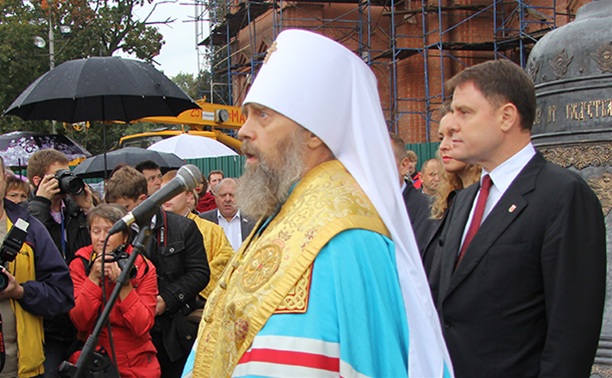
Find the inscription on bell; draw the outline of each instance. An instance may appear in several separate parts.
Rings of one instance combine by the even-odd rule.
[[[548,105],[547,107],[546,105],[545,119],[545,123],[548,124],[555,123],[556,121],[557,106],[555,105]],[[542,109],[539,105],[536,109],[534,124],[537,125],[541,125],[542,123]]]
[[[609,117],[612,117],[612,97],[611,99],[583,101],[565,104],[565,120],[570,121],[576,121],[580,122],[584,121]],[[557,122],[557,105],[546,105],[544,112],[541,105],[537,107],[535,113],[534,125],[539,126],[543,124],[551,124]]]
[[[608,117],[612,116],[612,99],[608,99],[604,100],[584,101],[581,102],[568,104],[566,106],[566,120],[583,121],[592,119]]]

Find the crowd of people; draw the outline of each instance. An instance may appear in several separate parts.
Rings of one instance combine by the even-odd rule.
[[[27,178],[3,170],[1,187],[3,191],[6,227],[0,227],[2,240],[18,217],[29,223],[24,246],[14,263],[8,262],[7,268],[21,286],[11,283],[1,295],[12,299],[16,288],[23,287],[18,302],[0,301],[7,366],[0,372],[1,377],[67,376],[71,371],[59,371],[63,361],[76,366],[84,344],[92,333],[126,263],[133,250],[131,244],[138,232],[138,226],[110,236],[109,231],[114,224],[176,176],[176,171],[164,172],[154,161],[144,161],[133,167],[122,165],[115,168],[104,184],[103,197],[69,172],[68,159],[59,151],[48,149],[35,152],[29,160]],[[235,250],[227,236],[249,234],[254,222],[241,215],[234,199],[236,181],[227,177],[222,186],[223,172],[216,170],[211,173],[222,177],[215,182],[220,194],[214,191],[206,178],[193,190],[182,193],[164,203],[153,216],[150,237],[143,253],[137,257],[128,281],[121,284],[118,298],[108,317],[108,326],[101,330],[95,350],[110,361],[103,374],[125,377],[180,377],[188,354],[195,340],[203,306]],[[196,209],[199,200],[207,195],[214,199],[207,207],[209,213],[220,213],[226,224],[205,220]],[[82,188],[74,192],[67,191],[58,172],[68,172],[66,179],[80,181]],[[29,254],[36,260],[21,262],[21,253]],[[239,220],[237,225],[230,222],[235,218]]]
[[[164,171],[152,161],[114,168],[101,196],[85,184],[79,192],[67,193],[57,173],[69,170],[67,158],[55,150],[40,150],[29,159],[27,180],[1,172],[0,239],[26,221],[27,232],[15,258],[2,269],[7,287],[0,292],[5,361],[0,377],[58,377],[61,362],[77,363],[85,340],[91,335],[112,290],[120,292],[97,342],[96,352],[109,360],[106,373],[127,377],[318,376],[425,377],[588,377],[597,347],[604,309],[606,270],[605,224],[599,200],[580,176],[546,162],[530,141],[536,101],[533,83],[519,66],[504,60],[481,63],[461,71],[446,83],[453,99],[441,108],[439,154],[418,167],[418,157],[398,135],[387,133],[373,73],[356,55],[332,40],[310,32],[293,30],[280,33],[242,105],[247,120],[239,132],[246,169],[240,178],[225,178],[222,171],[211,171],[196,188],[179,193],[154,211],[145,245],[131,246],[140,233],[137,224],[111,235],[113,225],[176,177],[177,171]],[[125,281],[119,278],[134,249],[143,249]]]

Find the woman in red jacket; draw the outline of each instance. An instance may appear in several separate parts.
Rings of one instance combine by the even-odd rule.
[[[149,332],[154,323],[157,291],[156,267],[141,255],[135,260],[136,274],[121,289],[119,297],[109,316],[117,366],[121,377],[160,377],[161,373],[154,346]],[[92,332],[104,306],[102,299],[102,282],[105,282],[107,299],[109,297],[122,270],[116,261],[109,262],[111,252],[123,250],[128,238],[128,232],[112,235],[108,241],[105,254],[106,258],[103,273],[101,261],[104,241],[112,225],[126,214],[125,209],[117,205],[103,204],[89,211],[88,222],[93,245],[79,249],[76,253],[74,259],[70,264],[70,272],[74,285],[75,306],[70,312],[70,317],[79,332],[88,336]],[[98,346],[102,346],[111,355],[108,328],[104,327],[99,337]],[[127,247],[124,252],[131,253],[131,247]],[[79,356],[73,356],[72,361]]]

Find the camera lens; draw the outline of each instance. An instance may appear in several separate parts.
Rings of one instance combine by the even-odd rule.
[[[84,191],[84,187],[85,185],[82,179],[78,177],[71,172],[67,170],[60,170],[56,172],[55,177],[58,181],[61,192],[62,192],[74,195],[78,195]]]
[[[123,258],[122,259],[118,259],[117,262],[118,265],[122,271],[126,268],[128,261],[127,263],[127,259]],[[137,273],[137,268],[136,266],[132,266],[130,272],[129,270],[128,278],[131,279],[135,278]]]
[[[8,277],[4,271],[1,271],[0,274],[0,291],[1,291],[5,290],[8,286]]]
[[[71,177],[66,178],[65,183],[65,191],[70,194],[77,195],[83,192],[84,190],[84,184],[83,180],[75,176]]]

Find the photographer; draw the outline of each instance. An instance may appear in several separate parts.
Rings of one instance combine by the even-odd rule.
[[[157,283],[156,270],[153,264],[140,255],[136,260],[129,280],[123,285],[109,317],[112,338],[109,337],[108,328],[103,328],[99,337],[98,346],[102,346],[106,352],[112,355],[111,351],[114,349],[120,377],[159,377],[161,373],[154,346],[149,332],[154,325],[157,291]],[[70,274],[74,283],[75,306],[70,312],[70,316],[78,331],[84,336],[83,341],[90,335],[94,328],[104,305],[102,286],[104,281],[106,297],[110,297],[123,266],[132,250],[131,246],[125,247],[129,236],[129,231],[112,235],[109,239],[105,251],[102,246],[110,228],[128,212],[120,205],[103,204],[89,211],[88,221],[92,245],[79,249],[70,265]],[[71,359],[75,363],[79,354],[75,354]],[[102,257],[105,256],[103,271],[102,269]]]
[[[20,250],[7,257],[8,249],[3,248],[0,258],[6,267],[1,268],[7,287],[0,292],[0,313],[2,317],[1,330],[4,341],[5,361],[0,377],[38,377],[44,372],[43,363],[45,356],[43,349],[43,317],[52,317],[62,313],[67,313],[74,305],[72,284],[67,266],[62,259],[43,225],[20,206],[4,199],[0,204],[0,240],[4,241],[7,234],[12,234],[11,228],[16,224],[27,222],[25,242],[19,246]],[[0,157],[0,198],[4,198],[4,165]]]
[[[26,203],[28,211],[35,217],[42,222],[49,232],[56,246],[67,264],[73,259],[75,251],[92,243],[87,228],[86,213],[96,205],[96,200],[88,186],[83,184],[81,180],[70,174],[67,157],[61,152],[51,149],[44,149],[36,152],[29,159],[27,172],[29,181],[35,186],[35,197]],[[45,367],[45,377],[58,377],[58,365],[68,357],[69,351],[75,340],[75,331],[67,313],[54,318],[45,318],[45,352],[46,356]]]

